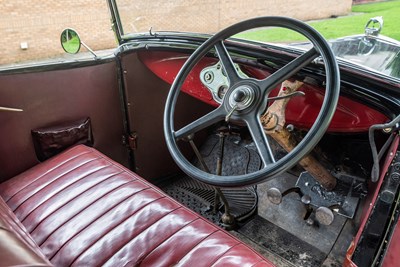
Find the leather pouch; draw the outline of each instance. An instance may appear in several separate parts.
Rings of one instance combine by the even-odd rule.
[[[32,130],[31,132],[36,153],[37,156],[40,161],[43,161],[59,153],[67,148],[77,144],[83,144],[91,146],[93,145],[93,138],[91,126],[90,117],[85,119],[81,120],[70,123],[67,123],[50,127],[46,127]]]

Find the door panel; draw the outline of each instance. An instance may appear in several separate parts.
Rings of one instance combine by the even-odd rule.
[[[94,140],[94,147],[126,166],[127,161],[126,150],[121,143],[123,132],[123,127],[117,78],[116,63],[113,61],[89,66],[51,71],[36,71],[28,73],[8,74],[0,74],[0,106],[22,108],[24,112],[12,112],[0,111],[0,181],[5,180],[25,170],[38,163],[35,153],[31,135],[32,129],[58,125],[67,122],[75,121],[83,118],[90,117],[92,125]]]

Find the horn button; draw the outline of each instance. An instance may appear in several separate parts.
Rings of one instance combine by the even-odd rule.
[[[235,108],[235,110],[243,110],[250,106],[252,103],[254,99],[254,90],[250,87],[246,85],[242,85],[233,90],[232,92],[229,96],[229,104],[231,108]]]

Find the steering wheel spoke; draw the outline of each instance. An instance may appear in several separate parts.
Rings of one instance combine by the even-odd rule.
[[[207,127],[224,119],[226,115],[225,109],[221,106],[209,113],[201,117],[187,125],[177,131],[176,131],[174,135],[176,140],[182,138],[189,136],[189,135],[197,132]]]
[[[291,77],[304,67],[314,60],[319,54],[314,47],[309,50],[300,56],[296,58],[278,70],[268,77],[260,81],[259,80],[259,85],[262,89],[265,96],[275,88],[275,87]]]
[[[240,80],[240,78],[237,72],[233,62],[225,46],[223,41],[221,41],[217,43],[216,42],[215,46],[218,56],[227,76],[231,85],[236,82]]]
[[[258,116],[250,116],[245,120],[251,135],[255,144],[257,148],[257,150],[261,158],[264,165],[264,167],[275,162],[275,159],[271,149],[270,145]]]

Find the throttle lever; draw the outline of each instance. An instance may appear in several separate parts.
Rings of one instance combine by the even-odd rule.
[[[270,101],[271,100],[279,100],[289,98],[296,96],[305,96],[305,93],[301,91],[297,91],[284,95],[279,95],[275,97],[271,97],[267,99]]]

